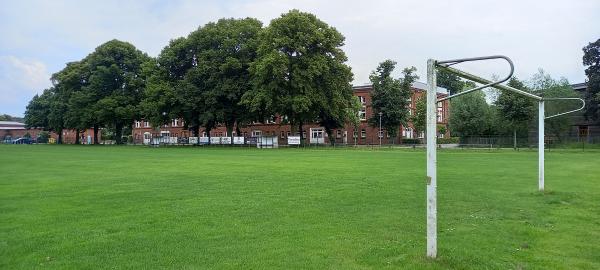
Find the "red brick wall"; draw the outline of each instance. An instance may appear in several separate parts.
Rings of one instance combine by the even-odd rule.
[[[362,121],[357,129],[357,133],[356,144],[379,144],[378,134],[379,128],[369,126],[367,121],[373,114],[371,105],[370,86],[363,87],[354,87],[354,96],[361,96],[365,98],[366,114],[366,120]],[[280,144],[287,144],[287,134],[292,131],[290,125],[282,125],[279,118],[272,124],[256,124],[241,128],[242,134],[236,134],[236,136],[242,135],[247,137],[251,136],[253,130],[260,130],[263,135],[274,135],[278,137]],[[144,127],[144,122],[142,121],[139,128],[134,125],[132,135],[135,143],[142,143],[145,132],[155,135],[159,135],[161,131],[169,131],[172,136],[181,136],[186,137],[191,136],[191,132],[184,130],[181,124],[177,126],[163,126],[158,129],[154,129],[150,127]],[[353,135],[355,130],[351,125],[347,125],[339,131],[340,137],[337,136],[338,130],[332,131],[332,138],[324,137],[327,144],[331,138],[337,143],[344,143],[344,134],[346,134],[346,143],[351,144],[355,143]],[[417,100],[426,94],[424,90],[413,88],[413,92],[410,109],[414,112]],[[403,132],[403,126],[398,131],[398,138],[388,138],[385,131],[381,142],[385,144],[394,143],[401,143]],[[447,127],[448,121],[448,109],[449,104],[448,101],[444,101],[442,107],[442,120],[437,123]],[[221,136],[225,136],[226,132],[225,127],[219,126],[211,131],[211,137]],[[311,128],[320,128],[315,124],[308,124],[303,127],[306,133],[305,140],[309,143],[310,131]],[[451,136],[448,130],[444,136]],[[412,137],[417,138],[419,134],[413,134]],[[362,136],[362,130],[365,130],[365,137]],[[408,126],[412,128],[412,122]],[[444,96],[442,93],[437,95]]]

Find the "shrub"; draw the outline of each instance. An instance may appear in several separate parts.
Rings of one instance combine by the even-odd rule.
[[[419,139],[415,139],[403,138],[401,142],[403,143],[401,144],[421,144],[421,140]]]
[[[460,139],[459,137],[451,137],[449,138],[438,138],[437,141],[438,144],[458,144]]]

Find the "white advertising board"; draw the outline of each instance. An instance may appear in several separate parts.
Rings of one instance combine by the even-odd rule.
[[[198,137],[189,137],[189,144],[197,144],[198,142]]]
[[[234,144],[239,145],[243,145],[244,143],[244,137],[234,137],[233,140]]]
[[[231,137],[220,137],[221,141],[221,145],[222,144],[226,145],[231,144]]]
[[[178,137],[170,137],[170,139],[169,143],[172,144],[177,144],[178,142]]]
[[[210,137],[210,144],[220,144],[221,142],[221,137]]]
[[[300,145],[301,143],[300,136],[288,136],[288,145]]]
[[[200,137],[199,140],[200,144],[208,144],[209,142],[209,137]]]

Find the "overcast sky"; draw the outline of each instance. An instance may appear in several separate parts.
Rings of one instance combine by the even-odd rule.
[[[267,24],[272,19],[291,9],[298,9],[316,14],[320,19],[337,28],[346,38],[345,50],[354,74],[354,84],[368,83],[368,75],[383,59],[397,60],[399,69],[409,66],[417,67],[421,82],[425,80],[425,68],[427,58],[444,59],[499,54],[510,56],[516,64],[516,76],[527,79],[541,67],[554,77],[565,77],[572,83],[584,82],[585,77],[581,59],[583,46],[600,38],[600,0],[487,1],[483,0],[445,1],[328,1],[306,0],[202,1],[55,1],[18,1],[3,2],[0,8],[0,113],[22,116],[29,100],[37,93],[50,86],[49,75],[62,69],[67,62],[80,60],[102,43],[115,38],[128,42],[155,57],[170,39],[186,35],[205,23],[224,17],[255,17]],[[465,69],[485,76],[505,74],[505,66],[501,65],[464,65]]]

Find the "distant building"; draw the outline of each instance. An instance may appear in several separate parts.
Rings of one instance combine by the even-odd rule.
[[[26,128],[26,125],[23,123],[11,121],[0,121],[0,140],[3,142],[9,142],[16,139],[25,137],[27,133],[33,139],[37,138],[40,132],[43,132],[43,129],[31,128]],[[75,142],[76,131],[72,130],[65,129],[63,132],[63,143],[71,144]],[[90,135],[93,141],[93,129],[89,129],[83,132],[80,132],[80,137],[81,143],[87,143],[87,137]],[[49,136],[57,140],[58,136],[55,132],[49,132]]]
[[[590,119],[586,119],[584,115],[585,109],[570,115],[571,119],[572,127],[569,136],[572,137],[576,137],[582,140],[590,141],[594,138],[600,138],[600,126],[598,122],[595,122]],[[585,98],[587,87],[587,83],[577,83],[570,86],[579,94],[581,98]]]
[[[362,104],[359,114],[361,121],[360,125],[356,128],[349,124],[342,128],[333,130],[332,137],[328,137],[324,128],[315,124],[304,124],[304,136],[306,143],[319,144],[325,144],[333,140],[337,144],[379,144],[379,127],[371,127],[366,121],[373,115],[370,92],[373,90],[372,85],[353,86],[354,96],[358,97]],[[142,120],[133,122],[133,139],[135,143],[149,143],[151,138],[156,136],[169,137],[191,137],[191,132],[185,129],[182,119],[173,119],[170,124],[155,128],[151,127],[150,122]],[[292,134],[290,125],[282,124],[282,118],[278,116],[260,123],[254,123],[240,129],[241,134],[233,134],[233,136],[249,137],[270,136],[277,136],[280,144],[287,144],[287,137],[300,134]],[[424,137],[423,131],[417,134],[411,122],[407,125],[398,129],[398,139],[391,138],[386,130],[382,130],[382,144],[400,143],[402,139],[415,139]],[[410,115],[414,114],[417,100],[426,94],[426,84],[416,81],[412,86],[412,95],[410,99],[410,105],[407,109]],[[446,100],[438,104],[438,125],[446,126],[446,134],[440,134],[440,138],[450,136],[448,129],[449,109],[449,102]],[[211,130],[211,135],[201,131],[201,137],[225,137],[230,136],[223,125]],[[438,97],[447,96],[447,90],[439,86],[438,91]]]

